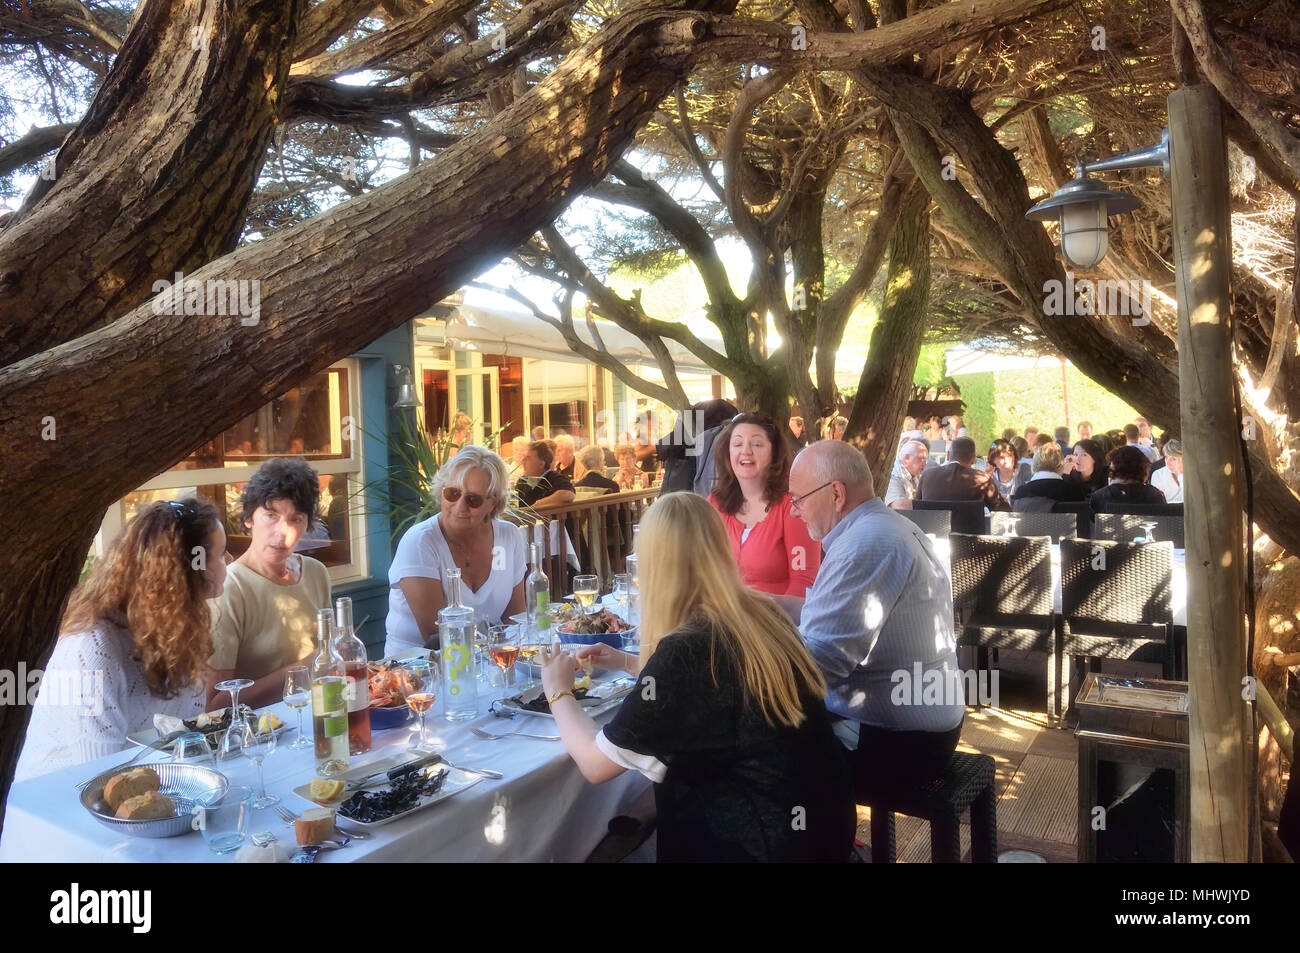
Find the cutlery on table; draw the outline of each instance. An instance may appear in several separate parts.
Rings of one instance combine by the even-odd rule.
[[[499,734],[494,734],[475,726],[470,726],[471,732],[477,737],[487,740],[500,740],[511,737],[520,737],[541,740],[556,741],[561,740],[559,735],[544,735],[527,733],[518,730]]]
[[[394,768],[381,770],[354,780],[346,782],[344,790],[350,793],[365,787],[382,778],[390,781],[394,781],[403,776],[430,764],[436,763],[442,759],[438,754],[429,754],[415,760],[398,765]]]
[[[314,863],[321,850],[340,849],[346,847],[353,838],[346,835],[341,835],[341,839],[334,839],[323,841],[319,844],[300,846],[290,857],[290,863]]]

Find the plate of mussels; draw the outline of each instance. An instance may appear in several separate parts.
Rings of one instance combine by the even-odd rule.
[[[481,776],[470,774],[436,760],[393,778],[381,776],[373,783],[347,794],[335,806],[339,817],[364,829],[386,825],[458,794],[483,780]],[[339,780],[349,782],[390,769],[395,773],[409,757],[401,755],[366,764],[338,776]],[[309,784],[294,789],[294,793],[307,800],[311,800]]]

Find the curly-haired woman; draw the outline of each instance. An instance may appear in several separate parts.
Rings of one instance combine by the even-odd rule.
[[[15,776],[18,780],[103,757],[128,747],[127,735],[152,727],[155,712],[189,719],[204,710],[206,668],[211,649],[209,599],[221,594],[226,576],[225,535],[217,510],[208,502],[192,499],[151,503],[138,512],[84,582],[73,591],[61,622],[60,635],[44,672]]]

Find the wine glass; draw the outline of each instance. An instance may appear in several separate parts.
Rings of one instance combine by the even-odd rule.
[[[211,765],[213,758],[211,747],[202,732],[194,731],[180,735],[173,744],[173,762],[181,763]]]
[[[218,748],[218,761],[226,762],[241,757],[243,738],[243,727],[246,722],[243,710],[239,702],[239,693],[254,684],[253,680],[245,678],[234,678],[217,683],[215,687],[218,691],[228,691],[231,695],[231,721]]]
[[[438,667],[431,662],[421,659],[413,659],[403,664],[402,669],[406,675],[408,683],[413,690],[406,693],[406,704],[417,714],[419,721],[419,734],[414,747],[418,750],[431,751],[435,749],[435,745],[427,733],[425,716],[435,703],[438,678]]]
[[[1151,543],[1156,541],[1154,535],[1154,530],[1158,524],[1154,521],[1147,520],[1140,523],[1145,535],[1140,537],[1136,537],[1134,541],[1137,542]]]
[[[514,665],[520,654],[521,648],[519,643],[520,635],[518,628],[501,625],[491,627],[491,642],[488,647],[489,657],[502,673],[503,696],[508,693],[513,682]]]
[[[241,748],[243,756],[255,762],[258,770],[258,793],[252,802],[255,809],[262,809],[280,803],[279,796],[267,794],[264,781],[263,764],[266,758],[275,751],[277,740],[275,729],[270,717],[264,716],[259,720],[244,719],[241,743]]]
[[[629,617],[629,604],[632,577],[630,573],[622,573],[613,575],[613,599],[616,613],[626,621]]]
[[[518,659],[528,663],[530,667],[527,688],[537,684],[535,673],[536,660],[544,643],[544,635],[529,627],[526,635],[518,632],[519,638],[517,640],[507,635],[507,641],[519,641]]]
[[[1003,525],[1004,529],[1003,534],[1004,537],[1012,537],[1017,536],[1016,529],[1019,519],[1013,516],[1009,516],[1005,518]]]
[[[598,579],[596,575],[579,575],[574,577],[574,595],[582,609],[587,614],[598,596]]]
[[[310,675],[306,666],[294,666],[287,669],[283,697],[285,704],[296,711],[298,717],[297,736],[288,747],[293,750],[311,746],[314,742],[304,735],[302,723],[303,709],[311,703],[311,695]]]

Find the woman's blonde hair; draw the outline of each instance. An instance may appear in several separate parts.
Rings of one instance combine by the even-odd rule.
[[[168,700],[190,686],[203,684],[212,650],[209,607],[205,597],[203,571],[194,567],[198,548],[203,546],[208,557],[217,558],[209,549],[220,521],[217,509],[207,501],[191,498],[174,502],[160,501],[143,506],[129,522],[87,578],[72,592],[60,626],[62,636],[82,631],[104,620],[129,631],[151,695]]]
[[[485,522],[498,518],[506,510],[509,485],[509,476],[505,462],[498,454],[478,445],[468,444],[462,448],[443,465],[439,468],[434,478],[430,491],[435,501],[441,506],[443,488],[449,485],[461,485],[467,471],[473,469],[483,470],[489,477],[488,495],[493,498],[492,508],[485,518]]]
[[[639,588],[642,595],[641,647],[642,661],[648,660],[661,640],[694,618],[706,622],[712,632],[711,667],[715,680],[718,653],[729,656],[740,673],[745,703],[756,705],[767,722],[795,728],[805,719],[801,695],[826,696],[826,685],[791,621],[771,598],[743,587],[720,515],[704,498],[689,492],[673,492],[660,497],[643,516],[638,542]]]
[[[1063,455],[1056,443],[1040,446],[1034,453],[1031,465],[1032,473],[1049,472],[1060,474],[1064,467]]]

